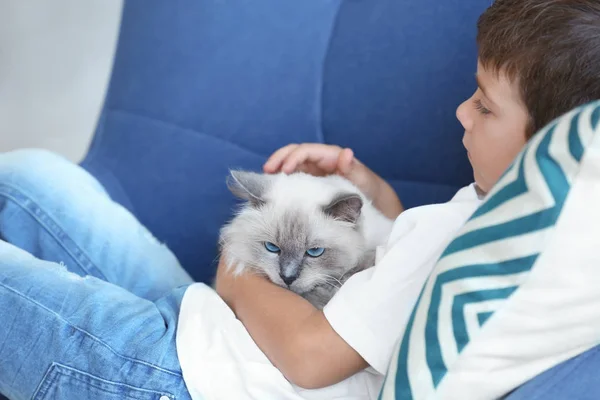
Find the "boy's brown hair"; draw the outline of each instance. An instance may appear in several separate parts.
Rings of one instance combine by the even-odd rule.
[[[517,82],[520,88],[522,101],[528,110],[530,118],[526,133],[528,139],[541,128],[554,119],[578,106],[600,98],[600,0],[498,0],[479,17],[477,41],[479,49],[479,59],[484,68],[498,73],[503,72],[512,82]]]

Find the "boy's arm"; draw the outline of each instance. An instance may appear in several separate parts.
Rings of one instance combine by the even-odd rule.
[[[288,174],[299,171],[318,176],[337,174],[346,178],[356,185],[367,197],[373,201],[374,206],[390,219],[395,219],[403,210],[402,203],[394,190],[386,181],[356,158],[352,150],[334,145],[329,145],[317,143],[306,143],[302,144],[292,144],[281,148],[271,155],[263,168],[266,173],[272,173],[283,172]]]
[[[258,346],[287,379],[298,386],[308,389],[320,388],[337,383],[367,367],[366,361],[333,330],[323,314],[303,298],[292,292],[275,285],[263,277],[248,273],[235,277],[228,272],[222,258],[217,273],[216,289],[244,325]]]
[[[372,200],[375,207],[381,211],[390,219],[395,219],[405,210],[398,196],[393,188],[382,178],[378,174],[373,173],[378,182],[379,190],[378,194]]]

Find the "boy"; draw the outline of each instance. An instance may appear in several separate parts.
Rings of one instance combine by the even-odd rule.
[[[447,235],[417,229],[394,244],[411,253],[418,249],[407,246],[421,233],[429,254],[439,255],[452,237],[479,204],[475,192],[483,195],[489,191],[532,135],[553,119],[577,106],[600,98],[600,71],[597,67],[600,57],[600,3],[596,1],[497,0],[481,17],[478,26],[479,61],[477,67],[477,92],[457,108],[457,117],[465,130],[463,142],[473,168],[475,184],[469,201],[467,187],[445,207],[456,207],[453,212],[463,216],[454,220],[444,219],[436,205],[408,211],[412,215],[398,218],[394,231],[404,229],[403,224],[432,219],[430,228],[447,231]],[[382,359],[378,372],[384,373],[395,340],[399,337],[422,285],[437,259],[436,255],[417,266],[412,259],[408,266],[398,254],[397,261],[381,281],[370,270],[349,280],[323,312],[317,312],[293,296],[287,296],[284,290],[269,287],[260,277],[251,276],[235,281],[221,266],[218,292],[230,305],[258,345],[276,366],[293,381],[304,387],[321,387],[335,383]],[[354,157],[350,149],[318,144],[293,144],[274,152],[263,168],[268,173],[302,171],[317,175],[337,173],[349,179],[365,192],[382,212],[393,219],[403,211],[399,198],[388,184]],[[382,281],[396,281],[397,297],[384,292]],[[382,343],[383,330],[398,328],[387,343]],[[414,286],[406,289],[401,280],[408,277]],[[353,298],[370,304],[361,308]],[[405,268],[419,268],[418,272],[406,273]],[[381,308],[387,309],[390,314],[383,317]],[[369,335],[369,329],[378,329],[377,334]],[[375,269],[383,267],[386,256]],[[367,293],[374,297],[362,299]],[[370,275],[364,281],[360,275]],[[287,347],[282,343],[295,343]],[[261,291],[269,292],[260,297]]]
[[[313,174],[341,173],[361,188],[388,217],[399,216],[385,254],[376,267],[353,276],[321,313],[300,297],[257,276],[246,275],[233,279],[220,262],[216,289],[231,308],[203,284],[193,284],[169,251],[157,243],[127,211],[111,202],[94,179],[79,168],[45,153],[17,152],[0,156],[0,237],[8,243],[0,242],[0,307],[4,318],[0,328],[0,390],[15,400],[29,398],[98,399],[110,398],[211,399],[376,398],[393,348],[426,277],[441,252],[530,137],[553,118],[600,95],[600,9],[596,0],[499,0],[480,18],[478,39],[480,50],[477,72],[478,91],[458,108],[456,115],[465,129],[464,143],[473,167],[476,184],[461,190],[450,203],[403,211],[400,201],[388,184],[353,157],[351,150],[321,145],[289,146],[275,153],[264,167],[266,172],[305,170]],[[67,268],[35,258],[21,249],[47,256],[59,255],[65,259]],[[44,178],[61,175],[61,183],[52,185]],[[284,377],[296,385],[314,390],[302,390],[291,386]]]

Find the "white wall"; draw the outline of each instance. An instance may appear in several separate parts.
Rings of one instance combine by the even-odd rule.
[[[74,161],[79,161],[86,152],[103,100],[112,62],[118,31],[122,0],[0,0],[0,152],[23,147],[42,147],[61,153]]]

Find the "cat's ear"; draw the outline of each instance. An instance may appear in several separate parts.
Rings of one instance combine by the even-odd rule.
[[[263,197],[270,181],[270,177],[266,175],[257,173],[237,170],[231,170],[230,175],[227,179],[227,185],[230,191],[237,197],[241,199],[246,200],[256,207],[263,205],[265,201]]]
[[[352,223],[356,223],[361,213],[363,202],[361,198],[358,194],[350,193],[343,193],[336,196],[331,203],[323,208],[324,213],[336,219]]]

